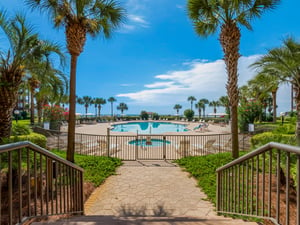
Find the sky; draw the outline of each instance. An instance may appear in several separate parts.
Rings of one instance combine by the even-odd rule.
[[[93,39],[88,36],[83,53],[78,57],[77,72],[77,81],[76,94],[80,97],[84,96],[99,97],[106,99],[114,96],[118,101],[114,103],[115,113],[121,113],[116,110],[116,106],[123,101],[129,107],[125,114],[138,114],[143,110],[165,114],[173,115],[177,112],[173,108],[175,104],[183,105],[180,114],[186,109],[190,108],[190,102],[186,101],[189,96],[194,96],[197,100],[205,98],[210,101],[217,100],[222,96],[226,95],[226,86],[227,76],[223,60],[223,53],[218,39],[219,31],[207,38],[197,36],[190,20],[187,15],[186,0],[120,0],[120,4],[126,9],[127,17],[121,27],[114,31],[111,39],[106,39],[102,36]],[[280,5],[274,10],[265,12],[260,19],[252,20],[253,31],[241,28],[240,58],[238,71],[239,77],[239,86],[245,85],[256,73],[247,67],[269,50],[280,46],[286,37],[293,36],[298,42],[300,38],[300,15],[299,11],[300,5],[300,0],[282,0]],[[20,0],[0,0],[0,9],[6,9],[11,16],[16,12],[24,12],[30,23],[34,25],[36,31],[40,33],[43,38],[60,43],[66,52],[64,29],[55,30],[48,16],[37,11],[32,11]],[[290,88],[288,84],[282,84],[279,89],[278,96],[278,113],[290,110]],[[0,50],[6,50],[5,36],[0,33]],[[102,107],[101,113],[110,115],[110,102]],[[76,111],[84,114],[84,107],[77,104]],[[92,105],[88,111],[93,114],[96,110]],[[209,113],[214,110],[208,106],[205,112]],[[217,112],[224,112],[222,106]],[[64,71],[69,74],[68,66]]]

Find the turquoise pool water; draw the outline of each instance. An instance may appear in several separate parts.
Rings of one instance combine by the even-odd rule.
[[[128,142],[128,144],[140,146],[145,147],[152,147],[163,146],[163,143],[170,144],[171,142],[166,140],[158,139],[151,139],[150,143],[148,143],[146,139],[140,139],[138,140],[133,140]]]
[[[127,123],[114,125],[112,131],[121,132],[132,132],[142,134],[161,134],[167,132],[183,132],[188,131],[188,130],[185,125],[167,122],[129,122],[131,123]]]

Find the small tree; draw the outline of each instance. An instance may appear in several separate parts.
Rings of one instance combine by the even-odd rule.
[[[190,109],[186,109],[184,112],[184,116],[189,120],[187,121],[192,121],[192,120],[194,117],[194,111]]]
[[[239,125],[240,131],[247,131],[248,125],[249,124],[254,123],[255,119],[257,119],[262,112],[263,108],[263,105],[258,101],[251,99],[244,99],[240,101],[239,112]]]
[[[147,112],[145,111],[141,111],[141,112],[140,116],[142,120],[148,120],[149,116]]]

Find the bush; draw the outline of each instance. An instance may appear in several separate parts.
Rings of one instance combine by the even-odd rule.
[[[141,111],[141,112],[140,116],[142,120],[148,120],[149,116],[147,112],[145,111]]]
[[[276,142],[286,144],[295,145],[296,143],[295,135],[282,134],[269,132],[265,132],[260,134],[254,135],[251,139],[251,146],[254,148],[264,145],[270,142]]]
[[[29,141],[43,148],[46,148],[47,138],[43,135],[36,133],[33,132],[28,135],[11,136],[9,139],[4,139],[4,142],[5,144],[10,143],[24,141]]]
[[[274,128],[273,133],[280,134],[295,134],[295,128],[296,130],[295,124],[285,124],[281,126],[278,126],[275,130]]]
[[[189,120],[187,121],[191,121],[193,119],[194,115],[194,111],[190,109],[186,109],[184,112],[184,116]]]
[[[29,135],[32,131],[28,125],[20,123],[16,123],[12,125],[12,136],[25,135]]]
[[[115,172],[116,168],[122,164],[120,159],[101,156],[88,156],[75,154],[75,162],[76,164],[84,169],[84,178],[85,182],[90,182],[94,184],[95,186],[99,186],[108,176],[115,174]],[[63,158],[66,158],[66,151],[52,150],[53,153],[58,155]]]
[[[159,119],[159,114],[157,113],[153,113],[152,115],[152,119],[157,120]]]

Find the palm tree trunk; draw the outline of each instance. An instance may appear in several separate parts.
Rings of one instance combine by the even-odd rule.
[[[298,146],[300,146],[300,87],[297,87],[297,88],[294,86],[296,90],[295,96],[296,104],[297,119],[296,128],[296,141]]]
[[[31,89],[30,92],[30,121],[31,125],[34,125],[34,90]]]
[[[294,86],[292,82],[291,84],[291,112],[293,112],[294,104]]]
[[[111,117],[113,117],[113,102],[111,102]]]
[[[238,112],[237,110],[239,98],[238,85],[238,75],[237,71],[238,67],[238,60],[240,56],[239,52],[240,38],[240,31],[235,22],[233,21],[229,21],[222,25],[221,29],[220,38],[220,42],[223,49],[224,55],[224,59],[228,75],[228,79],[226,87],[230,105],[231,109],[231,116],[232,149],[232,158],[239,158],[239,152],[238,129]]]
[[[273,123],[276,123],[277,113],[277,89],[274,89],[276,90],[272,91],[273,105]]]
[[[98,109],[98,116],[100,119],[100,114],[101,106],[99,104]]]
[[[70,89],[69,108],[69,114],[68,133],[68,139],[67,156],[67,160],[71,162],[74,162],[75,142],[75,132],[76,114],[75,116],[76,110],[76,73],[77,61],[78,55],[72,54],[71,55],[71,63],[70,82]]]
[[[2,138],[9,138],[11,133],[12,119],[12,114],[17,102],[17,87],[4,86],[0,86],[0,106],[1,104],[0,111],[0,128],[1,126],[0,133],[0,143],[2,142]]]
[[[38,122],[40,125],[42,122],[42,102],[41,101],[37,101],[37,108]]]

